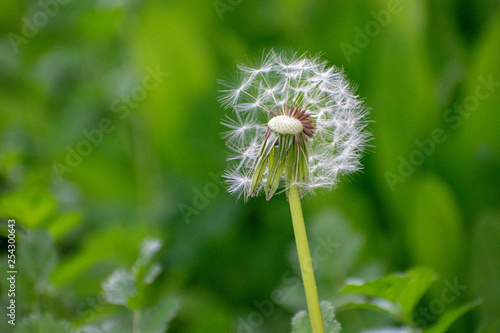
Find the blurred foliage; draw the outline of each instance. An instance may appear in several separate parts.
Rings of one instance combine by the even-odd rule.
[[[372,111],[373,149],[364,159],[365,171],[346,180],[333,193],[318,193],[302,202],[313,255],[317,248],[316,267],[320,298],[332,302],[343,332],[355,332],[397,324],[393,317],[372,310],[346,306],[353,296],[339,292],[348,280],[372,281],[397,271],[416,272],[410,268],[427,266],[440,277],[427,289],[426,278],[410,302],[401,305],[416,324],[424,321],[429,332],[500,332],[500,130],[500,65],[500,2],[491,0],[408,0],[260,1],[96,0],[83,2],[56,0],[0,1],[0,242],[7,245],[7,219],[16,219],[17,317],[20,332],[42,332],[80,328],[114,317],[117,325],[131,324],[130,313],[141,308],[153,326],[157,315],[174,308],[172,296],[180,302],[179,311],[169,324],[169,332],[290,332],[292,315],[306,307],[297,264],[289,212],[284,196],[266,202],[262,197],[243,204],[226,194],[220,179],[226,150],[220,137],[222,111],[218,103],[218,79],[232,71],[239,60],[256,60],[269,48],[319,52],[328,63],[343,67]],[[136,296],[127,299],[126,305],[110,305],[102,295],[102,284],[117,270],[135,281]],[[150,267],[139,274],[134,269],[142,240],[156,238],[163,244],[154,258],[163,270],[152,269],[154,280],[145,287]],[[0,305],[8,305],[6,278],[1,278]],[[468,301],[482,299],[482,304],[470,310]],[[0,332],[10,332],[12,327],[2,320]],[[8,253],[5,245],[0,259],[4,268]],[[460,287],[451,295],[449,285]]]
[[[415,319],[417,311],[416,306],[419,300],[430,287],[436,277],[432,270],[424,268],[415,268],[403,275],[394,275],[362,284],[348,284],[341,291],[349,293],[361,294],[365,296],[374,297],[373,299],[363,299],[356,300],[346,305],[387,312],[397,319],[398,323],[403,323],[405,327],[393,327],[394,331],[401,329],[405,332],[420,332],[419,328],[425,328],[429,326],[427,319]],[[451,310],[446,311],[442,317],[431,327],[422,331],[425,333],[444,333],[459,317],[479,304],[481,301],[476,301]],[[456,293],[460,288],[453,289],[456,286],[448,284],[448,289],[443,289],[451,293]],[[442,300],[432,300],[437,304],[447,302],[448,298],[443,297],[444,291],[441,293]]]
[[[332,304],[328,302],[322,301],[320,306],[324,325],[325,333],[337,333],[341,331],[341,327],[339,323],[335,319],[335,310]],[[291,323],[292,329],[291,333],[308,333],[312,331],[309,316],[305,311],[301,311],[294,316]]]

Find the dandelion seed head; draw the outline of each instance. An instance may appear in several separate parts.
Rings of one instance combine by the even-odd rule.
[[[261,181],[252,188],[252,179],[258,166],[259,157],[263,151],[274,151],[272,147],[279,147],[286,142],[297,145],[298,154],[306,158],[308,176],[301,178],[296,178],[293,183],[299,186],[301,193],[312,192],[316,189],[330,190],[336,186],[341,175],[359,171],[362,167],[359,161],[371,136],[366,130],[368,110],[357,96],[342,70],[330,65],[316,56],[270,52],[262,56],[261,63],[254,66],[239,64],[236,80],[219,81],[225,87],[219,100],[224,108],[231,109],[221,123],[229,129],[221,135],[229,149],[228,167],[224,175],[230,193],[247,198],[265,190],[267,180],[276,176],[269,174],[269,168],[262,170]],[[278,186],[277,193],[286,191],[289,184],[284,171],[275,182]],[[281,135],[287,135],[293,138],[287,141]]]

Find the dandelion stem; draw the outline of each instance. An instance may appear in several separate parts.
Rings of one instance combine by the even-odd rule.
[[[319,302],[310,253],[305,226],[302,211],[300,198],[298,188],[295,184],[290,188],[289,195],[289,201],[296,243],[303,281],[308,307],[311,324],[313,333],[324,333],[324,327]]]

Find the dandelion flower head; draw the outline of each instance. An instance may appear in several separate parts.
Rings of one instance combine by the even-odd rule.
[[[268,201],[275,193],[287,191],[293,185],[297,185],[301,194],[312,193],[316,189],[331,189],[336,186],[339,176],[361,170],[360,159],[370,136],[365,127],[368,110],[356,95],[341,69],[329,66],[317,56],[311,57],[306,54],[284,54],[271,51],[261,59],[259,66],[238,65],[237,77],[234,81],[226,80],[220,82],[226,87],[220,100],[225,109],[231,109],[221,123],[229,129],[222,134],[229,149],[228,167],[224,175],[230,193],[247,198],[265,192]]]

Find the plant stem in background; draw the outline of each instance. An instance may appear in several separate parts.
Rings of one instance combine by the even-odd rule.
[[[138,330],[139,317],[140,315],[139,310],[135,309],[133,311],[132,331],[132,333],[139,333]]]
[[[289,201],[296,243],[306,297],[311,324],[313,333],[324,333],[324,327],[319,302],[317,290],[307,237],[302,211],[300,198],[298,188],[295,184],[290,188],[289,195]]]

